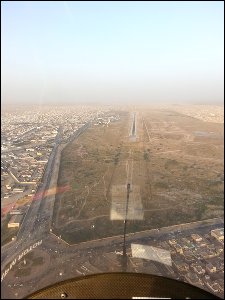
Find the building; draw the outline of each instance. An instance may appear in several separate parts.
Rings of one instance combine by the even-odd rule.
[[[192,272],[187,272],[189,273],[185,274],[185,276],[184,276],[187,281],[193,285],[200,286],[202,286],[204,283],[198,278],[197,274],[196,274]]]
[[[170,241],[169,239],[169,244],[172,246],[177,244],[177,241],[175,239],[171,239]]]
[[[220,291],[220,285],[216,282],[207,282],[206,285],[215,293]]]
[[[216,266],[214,266],[210,263],[209,262],[206,266],[206,270],[210,273],[213,273],[217,271]]]
[[[21,193],[25,191],[23,190],[26,188],[15,188],[14,187],[13,192],[17,193]]]
[[[174,249],[175,248],[177,253],[182,254],[183,254],[183,250],[181,246],[179,244],[175,244],[177,245],[174,245]]]
[[[192,234],[191,236],[192,238],[195,242],[199,242],[202,241],[202,237],[200,235],[196,234]]]
[[[224,241],[224,228],[220,228],[220,229],[211,230],[211,236],[215,237],[218,241]]]
[[[181,272],[185,272],[189,270],[189,265],[186,263],[180,260],[174,260],[173,263],[176,268]]]
[[[201,267],[203,266],[197,265],[192,265],[192,267],[195,272],[196,273],[202,275],[200,274],[205,274],[205,270]]]
[[[10,215],[21,215],[22,214],[21,210],[16,209],[11,211],[10,210]]]
[[[10,220],[8,224],[8,228],[11,228],[20,227],[21,223],[22,223],[23,215],[13,215]]]

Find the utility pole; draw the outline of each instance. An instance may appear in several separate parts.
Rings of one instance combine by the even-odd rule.
[[[125,212],[124,227],[124,233],[123,250],[123,271],[125,272],[127,268],[127,262],[126,245],[126,226],[127,222],[128,206],[129,201],[130,187],[130,183],[128,183],[127,186],[127,191],[126,208]]]

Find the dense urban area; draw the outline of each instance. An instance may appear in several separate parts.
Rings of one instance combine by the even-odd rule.
[[[127,221],[126,253],[128,257],[126,271],[148,273],[174,278],[202,288],[223,298],[224,294],[224,223],[223,219],[224,187],[224,148],[223,107],[208,105],[176,105],[141,108],[134,106],[69,105],[51,106],[5,107],[1,117],[1,239],[2,246],[1,267],[2,297],[15,299],[24,297],[40,288],[68,278],[95,273],[120,271],[123,264],[123,232],[124,220]],[[128,183],[131,190],[128,206],[126,199]]]

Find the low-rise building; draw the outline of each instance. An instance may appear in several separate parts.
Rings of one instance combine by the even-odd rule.
[[[195,273],[200,274],[205,274],[205,270],[199,265],[192,265],[192,267],[195,272]]]
[[[200,286],[204,284],[198,277],[197,274],[190,272],[188,272],[185,276],[185,278],[190,284]]]
[[[208,286],[214,293],[215,291],[215,293],[220,291],[220,285],[216,282],[212,282],[210,281],[205,284]]]
[[[173,262],[175,267],[179,270],[179,271],[184,272],[189,270],[189,268],[188,264],[182,261],[178,260],[174,260]]]
[[[176,245],[177,243],[178,242],[174,239],[170,239],[172,240],[169,240],[169,243],[172,247],[172,245]]]
[[[200,235],[196,234],[191,234],[192,239],[196,242],[198,242],[202,241],[202,237]]]
[[[178,244],[174,245],[175,248],[177,253],[182,254],[183,254],[183,250],[181,246]]]
[[[22,223],[23,215],[13,215],[10,220],[8,224],[8,228],[11,228],[20,227],[21,223]]]
[[[21,210],[15,209],[10,211],[10,215],[21,215],[22,214]]]
[[[20,193],[24,192],[24,187],[23,189],[21,188],[22,189],[18,188],[14,188],[13,191],[13,193]]]
[[[213,273],[217,271],[216,266],[214,266],[210,263],[209,262],[206,266],[206,270],[210,273]]]
[[[219,241],[224,241],[224,228],[220,228],[220,229],[211,230],[211,235],[217,239]]]

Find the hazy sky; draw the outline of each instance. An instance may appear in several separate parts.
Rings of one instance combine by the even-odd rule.
[[[153,103],[163,102],[182,103],[186,102],[207,103],[212,102],[216,104],[223,102],[224,86],[224,1],[182,1],[116,2],[30,1],[2,1],[2,101],[13,102],[27,102],[40,104],[48,102],[103,102],[107,103],[127,101]]]

